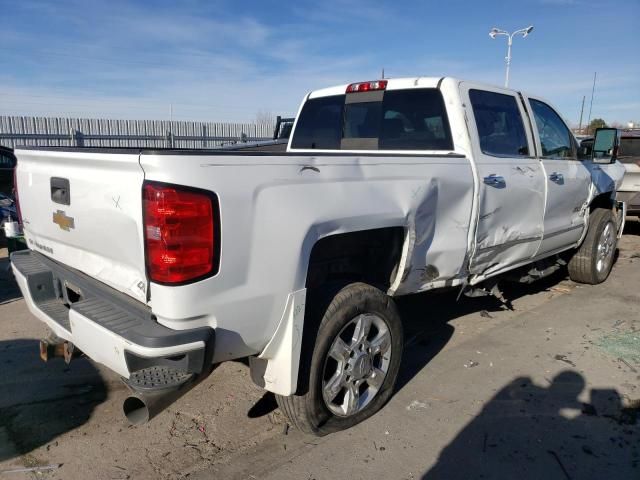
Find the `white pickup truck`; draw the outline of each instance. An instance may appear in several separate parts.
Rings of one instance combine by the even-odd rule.
[[[508,272],[509,279],[530,282],[567,263],[571,279],[593,284],[605,281],[611,269],[625,206],[614,198],[625,169],[615,160],[616,135],[606,129],[598,131],[593,154],[585,159],[562,117],[545,100],[512,90],[448,78],[417,77],[356,83],[311,92],[303,101],[285,152],[127,149],[17,148],[17,189],[24,232],[30,249],[12,254],[13,271],[31,312],[49,326],[68,355],[73,346],[121,375],[134,392],[123,405],[132,423],[143,423],[200,380],[219,362],[248,357],[253,381],[276,394],[279,405],[294,425],[307,432],[321,434],[349,427],[373,414],[391,397],[403,352],[403,329],[393,297],[454,286],[469,295],[496,290],[496,281]]]

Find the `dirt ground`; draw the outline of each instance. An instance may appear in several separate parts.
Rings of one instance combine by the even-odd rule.
[[[640,387],[640,269],[640,222],[630,220],[619,246],[619,257],[609,280],[600,286],[581,286],[566,279],[566,271],[530,286],[510,286],[505,290],[515,309],[509,312],[491,298],[455,300],[456,292],[419,295],[400,299],[399,305],[406,323],[406,350],[396,395],[379,414],[351,430],[320,438],[304,436],[288,427],[273,398],[251,383],[247,365],[233,361],[219,366],[212,375],[150,423],[139,427],[128,426],[120,410],[127,391],[117,376],[82,357],[67,365],[59,358],[44,364],[38,357],[38,340],[48,334],[42,324],[29,314],[7,268],[6,248],[0,254],[0,478],[76,479],[197,478],[294,478],[309,479],[342,478],[525,478],[568,479],[599,478],[640,479]],[[38,467],[24,474],[13,470]]]

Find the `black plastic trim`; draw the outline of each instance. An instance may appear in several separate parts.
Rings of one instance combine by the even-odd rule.
[[[311,149],[301,149],[285,152],[212,149],[136,149],[108,147],[42,147],[26,146],[17,148],[23,150],[58,151],[98,153],[113,153],[149,155],[186,155],[201,156],[274,157],[298,157],[302,156],[323,157],[404,157],[427,158],[465,158],[465,155],[445,150],[440,153],[408,153],[394,150],[363,152],[335,151],[326,152],[322,151],[315,151]]]
[[[68,310],[72,309],[106,329],[137,345],[153,348],[160,348],[187,344],[202,341],[208,348],[213,348],[214,330],[208,327],[204,327],[186,330],[173,330],[159,324],[148,306],[76,270],[61,264],[37,252],[28,250],[11,253],[11,260],[15,268],[26,277],[32,299],[37,306],[45,311],[54,304],[59,311],[63,307]],[[80,300],[71,304],[63,291],[67,281],[80,291]],[[37,276],[39,288],[33,289],[33,279]],[[114,322],[113,317],[123,318]],[[68,325],[68,313],[64,319]],[[53,319],[59,323],[61,319]],[[100,313],[90,313],[97,310]]]

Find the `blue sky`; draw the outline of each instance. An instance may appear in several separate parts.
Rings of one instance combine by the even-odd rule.
[[[610,122],[640,121],[640,0],[562,0],[392,1],[364,0],[282,1],[184,0],[128,1],[60,0],[56,1],[0,0],[0,115],[70,116],[151,119],[169,119],[170,108],[178,120],[252,121],[260,111],[275,114],[294,114],[305,92],[330,85],[378,78],[383,67],[388,77],[450,75],[502,85],[504,77],[505,36],[492,41],[487,34],[493,25],[510,31],[533,24],[535,28],[530,37],[514,39],[511,86],[550,99],[570,122],[578,124],[582,95],[588,96],[584,112],[587,117],[594,70],[598,75],[592,118],[601,117]]]

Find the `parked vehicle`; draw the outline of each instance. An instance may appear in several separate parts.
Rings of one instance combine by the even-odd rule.
[[[276,124],[274,129],[273,140],[284,139],[289,139],[296,119],[292,117],[286,118],[277,115]]]
[[[627,132],[623,130],[620,134],[618,158],[625,168],[625,173],[623,181],[618,190],[618,199],[625,202],[627,206],[627,214],[631,215],[640,216],[640,133]],[[581,146],[591,149],[593,145],[593,137],[581,141]]]
[[[11,196],[13,188],[13,179],[14,169],[16,165],[16,159],[14,155],[13,150],[7,147],[0,146],[0,193]]]
[[[470,295],[497,293],[500,277],[529,283],[567,264],[571,279],[596,285],[609,276],[622,220],[616,193],[625,169],[615,158],[616,135],[609,129],[598,130],[593,158],[578,158],[578,144],[559,114],[545,100],[512,90],[448,78],[419,77],[356,83],[311,92],[303,101],[286,152],[18,148],[17,182],[24,229],[30,251],[12,254],[13,271],[31,312],[51,328],[65,349],[42,343],[43,356],[62,349],[70,360],[74,347],[121,375],[134,393],[122,406],[133,424],[148,420],[207,375],[213,364],[248,356],[253,381],[272,392],[289,420],[304,432],[320,434],[347,428],[374,414],[392,395],[403,351],[402,323],[393,297],[453,286]]]

